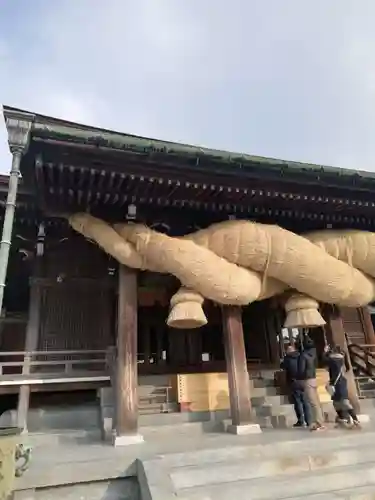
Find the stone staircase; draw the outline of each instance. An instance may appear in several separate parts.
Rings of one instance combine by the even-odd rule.
[[[142,462],[143,473],[137,475],[140,482],[141,499],[146,498],[161,500],[230,500],[236,498],[243,500],[335,500],[363,500],[375,498],[375,449],[373,445],[375,433],[365,431],[359,432],[332,431],[325,434],[311,434],[305,431],[293,431],[299,434],[299,438],[292,441],[269,440],[268,443],[256,444],[249,443],[245,446],[235,446],[212,450],[212,449],[165,455],[157,459]]]
[[[91,433],[100,432],[103,440],[108,441],[112,440],[112,431],[114,411],[114,397],[112,387],[99,389],[97,403],[83,405],[34,409],[29,411],[28,420],[28,428],[30,433],[48,433],[63,434],[69,431],[86,431]],[[230,410],[226,410],[190,412],[179,412],[178,406],[170,396],[166,397],[166,387],[153,384],[142,384],[139,388],[139,423],[141,428],[156,428],[160,431],[163,425],[165,433],[170,430],[176,431],[176,425],[190,427],[192,432],[216,432],[224,430],[230,418]],[[293,406],[289,404],[288,397],[280,393],[280,388],[275,385],[274,378],[274,372],[269,369],[259,372],[250,373],[250,387],[253,421],[259,424],[262,429],[283,429],[293,426],[296,420]],[[0,425],[5,426],[14,424],[16,416],[15,411],[10,411],[3,414],[0,419]]]
[[[196,428],[206,432],[222,430],[230,417],[230,410],[219,410],[212,412],[178,412],[178,407],[176,403],[164,401],[162,395],[158,402],[157,396],[160,392],[160,387],[148,385],[139,387],[140,407],[140,424],[146,426],[156,426],[185,425],[190,424]],[[259,424],[261,428],[285,428],[290,427],[295,423],[296,419],[293,406],[289,404],[288,397],[280,393],[280,389],[274,383],[274,371],[265,370],[250,374],[250,388],[253,418],[254,422]],[[100,409],[100,423],[103,440],[111,440],[114,410],[114,398],[113,389],[109,387],[100,389],[99,393]]]
[[[158,447],[166,445],[163,438],[155,448],[155,442],[147,449],[150,435],[144,443],[127,450],[89,444],[74,449],[56,446],[36,448],[35,460],[29,472],[17,482],[17,490],[13,500],[103,499],[114,500],[230,500],[237,498],[244,500],[363,500],[375,498],[375,433],[370,428],[359,431],[329,430],[325,433],[316,434],[301,430],[265,431],[262,435],[242,436],[216,435],[212,438],[208,436],[198,438],[188,434],[183,442],[174,439],[175,450],[169,450]],[[50,459],[45,454],[52,455]]]
[[[108,441],[112,440],[112,430],[114,410],[112,387],[99,389],[97,402],[73,406],[41,408],[29,410],[28,419],[28,429],[30,433],[38,433],[43,440],[42,433],[64,435],[68,432],[88,433],[101,435],[103,440]],[[230,419],[230,411],[226,410],[191,412],[179,412],[178,406],[170,395],[166,397],[166,387],[155,384],[147,384],[143,383],[139,388],[140,413],[139,422],[141,430],[145,428],[176,432],[176,426],[183,426],[185,430],[189,427],[191,432],[200,433],[223,431]],[[274,378],[274,372],[270,370],[250,373],[250,386],[253,421],[259,424],[262,429],[283,429],[293,426],[296,420],[293,406],[288,401],[288,397],[280,393],[280,388],[275,385]],[[13,409],[0,416],[0,426],[15,425],[16,413]],[[325,409],[327,420],[331,420],[333,415],[332,407],[329,403]]]
[[[188,436],[195,446],[187,446],[187,440],[172,452],[157,448],[147,451],[147,441],[129,451],[115,449],[111,447],[87,445],[73,449],[54,447],[36,449],[35,461],[40,461],[39,471],[35,469],[36,462],[25,476],[18,481],[14,500],[104,499],[113,500],[230,500],[237,498],[244,500],[363,500],[375,498],[375,432],[364,429],[360,432],[331,430],[325,433],[317,434],[301,430],[265,432],[261,435],[240,437],[218,435],[213,439],[205,436],[198,445],[197,438]],[[46,454],[53,454],[49,462],[42,456]]]
[[[296,421],[293,405],[290,404],[288,397],[280,392],[280,388],[275,385],[274,376],[274,371],[270,370],[265,370],[257,373],[250,374],[250,389],[253,414],[254,421],[259,424],[262,428],[287,428],[292,426]]]

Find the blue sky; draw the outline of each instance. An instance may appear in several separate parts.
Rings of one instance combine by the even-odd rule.
[[[375,0],[188,0],[0,0],[0,102],[40,113],[135,134],[267,156],[375,171]],[[4,126],[0,124],[0,172],[7,172],[10,166]]]

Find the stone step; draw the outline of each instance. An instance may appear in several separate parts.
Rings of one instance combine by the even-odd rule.
[[[160,396],[166,398],[166,388],[153,385],[138,385],[137,391],[139,399],[143,399],[147,398],[151,396]],[[105,404],[112,404],[114,397],[113,387],[105,387],[98,390],[100,396],[103,400]]]
[[[117,479],[109,481],[102,481],[87,483],[45,488],[33,490],[20,490],[15,492],[13,500],[75,500],[79,499],[86,500],[100,500],[104,499],[113,500],[141,500],[138,482],[136,478],[130,478]]]
[[[174,484],[177,489],[191,488],[206,485],[230,483],[234,481],[241,481],[256,480],[262,478],[276,479],[281,476],[297,474],[299,478],[301,474],[323,472],[329,469],[335,470],[344,467],[368,464],[375,468],[375,449],[368,447],[363,450],[357,449],[341,449],[326,455],[321,453],[317,450],[306,454],[295,453],[283,454],[272,457],[265,457],[249,458],[245,461],[229,461],[187,466],[183,467],[171,468],[170,474]]]
[[[221,421],[229,419],[230,413],[228,409],[215,412],[189,412],[179,413],[181,412],[163,414],[147,415],[141,415],[139,421],[141,427],[146,426],[161,426],[174,424],[177,425],[184,423],[189,423],[211,421]]]
[[[221,433],[225,432],[228,422],[224,420],[218,421],[208,420],[210,421],[183,422],[176,425],[176,423],[160,425],[145,425],[139,428],[142,435],[148,435],[151,433],[157,433],[158,435],[175,436],[188,434],[192,436],[210,433]]]
[[[273,379],[258,379],[250,380],[250,391],[252,397],[261,397],[267,395],[267,396],[280,395],[280,389],[274,385]],[[165,393],[161,390],[154,386],[140,386],[138,390],[140,401],[148,398],[150,395],[164,397]],[[101,404],[104,406],[113,405],[114,396],[113,395],[113,389],[110,387],[100,389],[100,394]]]
[[[273,379],[269,378],[256,378],[252,380],[253,387],[255,388],[274,387],[275,387],[275,383]]]
[[[293,415],[295,419],[294,409],[292,405],[288,404],[283,404],[275,405],[269,404],[265,404],[258,407],[254,407],[254,410],[257,416],[265,417],[266,416],[270,416]]]
[[[217,441],[215,435],[207,440],[208,447],[202,449],[190,447],[190,451],[182,449],[179,453],[164,452],[156,461],[161,462],[164,471],[180,471],[185,467],[204,467],[215,468],[224,467],[226,462],[231,465],[235,462],[248,465],[249,470],[255,469],[252,464],[263,464],[273,460],[278,462],[290,484],[302,475],[298,467],[300,463],[306,464],[306,457],[301,460],[304,455],[311,455],[308,460],[311,465],[310,476],[323,469],[340,469],[346,462],[358,464],[359,456],[362,464],[367,461],[375,462],[372,444],[375,440],[375,433],[364,430],[360,432],[350,432],[334,431],[318,434],[301,431],[269,432],[255,438],[243,437],[236,438],[240,444],[233,445],[233,437],[224,438],[220,447],[214,445]],[[63,452],[51,471],[48,467],[45,457],[52,449],[43,445],[40,449],[34,448],[35,456],[29,472],[17,481],[18,489],[76,482],[99,481],[104,478],[122,478],[126,474],[135,475],[130,466],[134,461],[135,452],[127,453],[122,450],[118,450],[122,458],[109,447],[102,446],[99,460],[95,457],[98,452],[98,446],[92,446],[94,456],[91,462],[87,462],[87,446],[77,446],[72,457],[74,468],[71,460],[67,460]],[[146,448],[149,438],[151,443],[155,441],[151,438],[152,430],[146,429],[143,433],[145,441],[136,451],[136,455]],[[164,434],[166,439],[177,436],[176,431]],[[280,441],[280,436],[291,436],[287,438]],[[164,500],[169,500],[169,497],[160,497]],[[340,487],[347,488],[347,486],[336,484]],[[186,433],[190,442],[190,434]],[[175,495],[171,498],[179,499]],[[188,489],[182,493],[188,493]],[[245,498],[242,494],[239,498]],[[35,467],[38,461],[39,466]]]
[[[296,497],[294,497],[290,500],[373,500],[375,497],[375,487],[371,485],[369,486],[359,487],[347,489],[334,490],[334,491],[327,493],[320,493],[311,495]]]
[[[274,386],[274,371],[268,370],[261,374],[250,374],[250,386],[251,400],[253,408],[253,416],[254,422],[258,423],[262,428],[285,428],[293,426],[296,419],[293,408],[289,403],[288,397],[280,393],[280,389]],[[146,423],[140,424],[153,426],[160,425],[170,425],[173,418],[173,423],[187,423],[193,421],[199,421],[203,422],[210,421],[204,428],[213,428],[215,431],[221,427],[216,425],[215,421],[227,419],[229,415],[229,409],[224,412],[200,412],[176,415],[167,418],[164,414],[159,421],[152,405],[147,410],[147,405],[140,407],[140,414],[144,416],[148,413],[150,414],[150,420]],[[113,410],[113,388],[104,388],[99,391],[100,396],[103,434],[107,440],[110,439],[112,426]],[[153,386],[143,386],[143,391],[152,390]],[[177,407],[172,409],[172,411],[177,410]]]
[[[178,413],[178,404],[169,404],[169,405],[158,403],[151,403],[153,404],[139,405],[138,410],[139,416],[146,415],[164,415],[170,413]],[[114,414],[114,406],[105,406],[100,409],[101,414],[101,418],[112,418]]]
[[[251,400],[252,406],[263,406],[264,404],[268,405],[281,406],[279,405],[289,404],[289,400],[288,396],[284,395],[263,395],[265,396],[251,397]]]
[[[109,481],[99,481],[94,483],[74,484],[67,486],[63,486],[52,488],[46,488],[34,490],[30,490],[25,492],[20,491],[14,496],[14,500],[75,500],[79,499],[88,500],[101,500],[105,498],[109,500],[141,500],[137,478],[128,478]]]
[[[275,371],[274,369],[271,369],[267,370],[261,370],[260,373],[260,378],[265,379],[271,380],[274,381],[275,375]]]
[[[373,460],[375,449],[373,445],[375,441],[375,432],[365,429],[361,431],[349,431],[331,430],[320,433],[312,433],[306,430],[297,430],[287,431],[289,439],[280,440],[280,432],[265,432],[261,437],[241,439],[242,444],[171,453],[163,456],[163,466],[173,469],[192,466],[216,465],[231,463],[259,463],[274,460],[284,463],[283,470],[288,471],[288,464],[295,464],[300,465],[300,457],[309,457],[309,462],[312,468],[339,466],[343,466],[349,463],[361,463]]]
[[[305,433],[304,438],[286,442],[272,441],[262,444],[214,449],[209,449],[176,454],[164,455],[159,465],[170,479],[175,493],[174,498],[188,500],[225,500],[235,498],[258,500],[311,498],[311,500],[340,498],[357,498],[355,488],[360,487],[365,494],[375,492],[375,449],[371,443],[375,436],[373,432],[364,431],[360,433],[351,432],[345,433],[336,431],[326,435]],[[150,460],[151,470],[157,465]],[[301,437],[304,431],[297,431]]]
[[[371,491],[375,489],[375,464],[368,464],[361,466],[341,467],[337,469],[314,474],[310,472],[287,478],[264,478],[253,480],[245,480],[227,483],[199,486],[178,491],[177,500],[226,500],[237,498],[244,500],[281,500],[285,499],[294,500],[311,497],[315,500],[334,499],[336,491],[351,490],[361,487]]]
[[[144,415],[140,417],[140,422],[139,431],[141,435],[146,436],[152,435],[165,436],[184,436],[189,435],[193,436],[209,434],[225,434],[228,427],[231,423],[230,419],[213,420],[205,419],[193,421],[186,420],[179,418],[185,414],[173,414],[159,415],[160,419],[153,417],[159,417],[156,415]],[[103,440],[108,441],[112,441],[112,425],[110,422],[105,436],[99,429],[87,431],[79,429],[54,429],[49,432],[30,432],[25,438],[25,442],[33,447],[38,446],[52,446],[64,444],[81,444],[93,442],[98,443]],[[287,426],[281,419],[288,417],[280,417],[267,417],[254,419],[254,423],[258,424],[263,428],[284,428],[289,427],[295,423],[295,417],[289,421]]]
[[[296,417],[294,411],[288,414],[284,414],[274,415],[270,417],[271,419],[271,424],[272,428],[277,429],[287,429],[293,427],[293,426],[296,422]]]
[[[250,396],[253,397],[258,397],[273,396],[282,395],[279,388],[274,386],[269,386],[265,387],[254,387],[250,389]]]

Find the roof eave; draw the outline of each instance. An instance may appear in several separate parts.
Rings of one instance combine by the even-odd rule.
[[[361,177],[375,179],[375,173],[371,172],[290,161],[212,149],[160,140],[116,132],[99,128],[32,113],[21,109],[4,106],[4,117],[17,117],[33,121],[32,136],[43,139],[58,140],[64,142],[82,144],[98,148],[102,147],[119,151],[140,153],[147,154],[155,151],[178,156],[205,157],[232,165],[253,164],[263,165],[270,168],[281,169],[318,173],[349,177]]]

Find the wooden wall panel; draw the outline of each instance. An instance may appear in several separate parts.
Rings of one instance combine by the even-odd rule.
[[[79,235],[69,233],[69,237],[60,239],[56,236],[52,239],[47,238],[44,259],[44,270],[45,276],[53,279],[62,276],[68,278],[75,278],[75,277],[104,279],[108,274],[109,257],[100,248]]]
[[[113,318],[111,309],[110,290],[106,288],[95,287],[95,289],[91,289],[87,286],[77,286],[73,287],[58,286],[54,287],[46,287],[43,291],[42,306],[41,329],[39,343],[39,350],[57,350],[94,349],[104,349],[113,344]]]
[[[14,351],[24,351],[25,341],[25,335],[27,323],[27,317],[23,320],[16,320],[12,321],[12,318],[8,318],[4,321],[3,319],[1,322],[1,326],[0,347],[1,351],[5,351],[9,352]],[[13,361],[13,359],[9,359],[9,361]]]
[[[41,327],[39,342],[39,349],[43,350],[104,349],[114,344],[114,313],[112,305],[114,298],[114,288],[110,288],[108,275],[109,257],[95,245],[78,235],[72,234],[65,240],[59,239],[55,236],[47,241],[43,267],[46,281],[43,285]]]
[[[247,307],[243,307],[243,313],[242,318],[244,335],[246,352],[246,356],[249,362],[256,360],[267,364],[271,362],[272,353],[271,353],[270,336],[277,335],[275,329],[271,327],[271,322],[267,321],[268,318],[276,312],[269,307],[269,301],[262,301],[260,302],[256,302]]]

